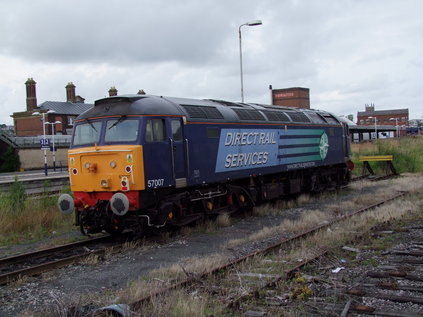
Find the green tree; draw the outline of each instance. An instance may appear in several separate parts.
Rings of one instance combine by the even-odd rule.
[[[18,155],[13,147],[9,146],[6,151],[2,154],[0,156],[0,172],[13,172],[18,170],[20,166],[20,162],[19,157]]]

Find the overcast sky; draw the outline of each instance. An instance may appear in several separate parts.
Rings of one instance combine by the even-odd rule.
[[[87,104],[106,96],[110,87],[115,86],[121,94],[132,94],[143,88],[148,94],[179,97],[225,99],[231,101],[240,101],[240,80],[238,26],[248,21],[261,19],[264,25],[242,28],[245,102],[270,103],[269,84],[274,88],[303,87],[310,88],[311,106],[341,115],[353,114],[356,120],[357,111],[364,111],[364,103],[374,103],[377,110],[409,108],[411,118],[421,118],[423,114],[422,80],[423,74],[423,0],[417,0],[205,0],[35,0],[0,0],[2,15],[0,22],[0,123],[12,124],[11,113],[26,110],[25,81],[31,76],[37,83],[38,104],[47,101],[66,101],[65,86],[69,81],[76,85],[76,94],[86,98]]]

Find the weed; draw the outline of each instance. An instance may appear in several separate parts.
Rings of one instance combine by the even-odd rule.
[[[88,257],[84,258],[82,262],[81,263],[85,265],[94,265],[98,264],[99,260],[99,256],[96,254],[90,254]]]
[[[369,258],[371,259],[362,260],[360,263],[360,265],[367,266],[377,267],[379,264],[378,260],[375,258]]]
[[[29,200],[21,183],[15,181],[11,186],[7,193],[0,196],[0,225],[2,229],[0,232],[0,245],[14,244],[31,241],[37,239],[50,235],[54,232],[57,233],[72,230],[74,217],[65,216],[58,211],[56,205],[57,196],[50,196],[43,194],[41,199],[33,200]]]
[[[18,181],[17,177],[15,177],[14,181],[10,186],[5,197],[6,201],[5,207],[11,210],[8,211],[11,212],[19,212],[23,210],[25,205],[25,201],[27,200],[27,196],[24,188],[21,182]]]
[[[216,222],[219,227],[227,227],[231,225],[231,220],[228,214],[226,213],[222,213],[224,214],[219,214],[217,218],[216,217]]]
[[[304,300],[308,298],[313,295],[313,291],[307,286],[303,285],[303,286],[296,287],[292,292],[292,298],[300,300]]]

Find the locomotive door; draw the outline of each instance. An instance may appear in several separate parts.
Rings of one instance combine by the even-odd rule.
[[[185,155],[184,145],[183,130],[182,128],[183,126],[181,118],[173,118],[169,119],[170,123],[171,137],[170,142],[172,162],[173,176],[175,183],[176,188],[184,187],[187,185]]]

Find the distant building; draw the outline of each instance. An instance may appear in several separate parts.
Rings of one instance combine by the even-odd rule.
[[[297,87],[288,88],[280,89],[273,89],[270,84],[269,88],[271,92],[271,101],[273,105],[277,105],[297,108],[310,109],[310,101],[309,88]]]
[[[376,126],[387,126],[389,125],[397,127],[402,128],[409,125],[409,110],[407,109],[378,110],[375,110],[374,104],[365,104],[365,111],[357,113],[357,124],[361,126],[374,126],[376,121]]]
[[[25,82],[26,88],[26,111],[20,112],[16,112],[11,115],[14,121],[15,132],[16,136],[35,136],[43,134],[43,124],[41,115],[34,115],[34,112],[45,113],[45,122],[53,122],[60,121],[61,123],[55,125],[55,134],[62,134],[64,135],[71,134],[74,119],[80,114],[94,106],[91,104],[84,104],[84,98],[75,94],[75,85],[71,82],[66,85],[66,102],[60,101],[46,101],[39,105],[37,105],[36,91],[36,83],[31,77]],[[46,135],[52,135],[52,125],[45,125],[46,131]]]

